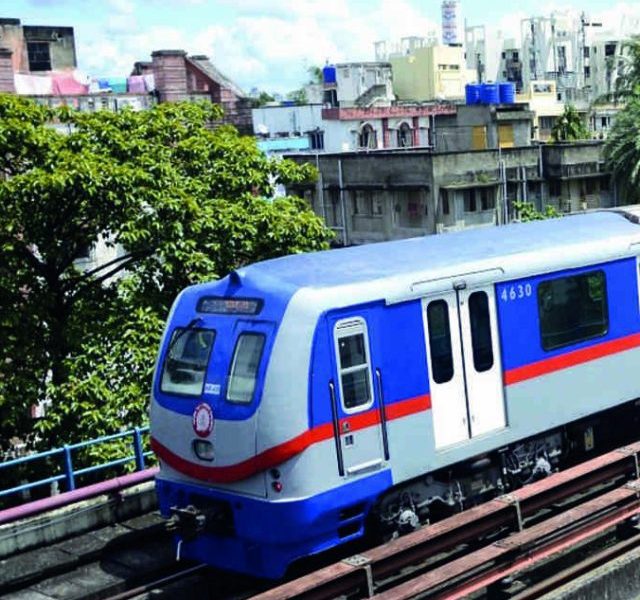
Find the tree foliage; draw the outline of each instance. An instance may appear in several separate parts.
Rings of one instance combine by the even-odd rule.
[[[617,114],[615,122],[609,133],[605,142],[604,154],[607,165],[611,169],[613,178],[616,182],[619,191],[627,202],[636,202],[640,200],[640,96],[630,99],[622,110]]]
[[[590,134],[588,129],[574,106],[570,105],[566,105],[562,114],[558,118],[551,131],[551,138],[554,143],[563,142],[568,142],[582,140],[590,138]]]
[[[220,108],[210,104],[163,104],[147,111],[81,113],[65,108],[51,110],[14,96],[0,95],[0,200],[4,209],[0,214],[0,332],[4,343],[0,347],[0,448],[11,435],[32,436],[33,421],[28,416],[28,407],[46,398],[53,403],[38,428],[43,445],[95,435],[140,422],[144,415],[156,349],[166,313],[177,293],[187,285],[219,277],[244,264],[292,252],[326,248],[330,233],[304,202],[293,197],[270,200],[275,184],[314,180],[314,167],[270,159],[261,154],[252,138],[241,137],[232,127],[210,128],[209,123],[220,116]],[[100,240],[115,252],[112,259],[90,270],[82,267],[83,255]]]
[[[553,207],[548,204],[542,212],[537,210],[533,203],[522,201],[515,201],[513,204],[513,208],[516,214],[516,219],[521,222],[525,222],[559,217],[562,215]]]

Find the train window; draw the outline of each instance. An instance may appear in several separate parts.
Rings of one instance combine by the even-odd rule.
[[[486,292],[479,291],[472,293],[469,297],[469,308],[471,332],[472,344],[474,367],[477,372],[485,372],[492,368],[494,361],[492,344],[491,326],[488,299]]]
[[[251,402],[255,390],[259,365],[265,341],[264,335],[253,333],[243,333],[238,337],[231,366],[226,395],[226,401],[246,404]]]
[[[429,342],[432,376],[435,383],[439,384],[448,382],[452,379],[454,372],[450,328],[448,305],[445,300],[437,300],[432,302],[428,305],[427,312]]]
[[[370,370],[366,324],[360,319],[351,319],[338,324],[336,330],[336,343],[338,354],[341,391],[342,400],[345,411],[359,409],[370,404],[373,398]]]
[[[161,391],[165,393],[192,396],[198,396],[202,394],[206,370],[216,334],[214,330],[181,328],[176,328],[172,335],[163,367],[161,382]]]
[[[559,278],[541,282],[538,286],[538,301],[542,346],[547,351],[605,335],[608,330],[608,317],[605,273],[600,270],[579,275]]]

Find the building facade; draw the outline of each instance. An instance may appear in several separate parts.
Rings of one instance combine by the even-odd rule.
[[[313,158],[303,154],[289,155],[296,162],[314,162],[321,172],[318,184],[293,186],[287,191],[305,197],[316,212],[336,234],[335,245],[352,245],[432,234],[472,227],[494,226],[518,219],[517,202],[531,202],[539,211],[550,205],[564,213],[615,205],[615,196],[610,185],[610,175],[603,167],[602,142],[581,142],[556,145],[548,144],[466,151],[434,152],[423,148],[409,151],[385,150],[366,154],[354,152],[319,155]]]

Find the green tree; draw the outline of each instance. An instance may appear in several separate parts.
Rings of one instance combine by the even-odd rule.
[[[582,140],[590,138],[590,134],[582,119],[574,106],[570,105],[566,105],[562,115],[559,116],[551,131],[551,137],[554,143],[563,142],[568,142]]]
[[[547,205],[542,213],[536,209],[533,203],[522,201],[514,201],[512,206],[515,212],[517,221],[524,222],[539,220],[543,220],[549,218],[556,218],[562,216],[554,207]]]
[[[309,84],[312,85],[321,84],[324,82],[323,69],[316,65],[315,66],[311,66],[307,68],[307,72],[309,76]]]
[[[261,107],[265,105],[270,102],[274,102],[275,98],[270,94],[264,91],[261,91],[256,98],[253,99],[253,107]]]
[[[629,99],[624,108],[618,112],[615,122],[609,133],[605,142],[604,153],[606,163],[612,174],[612,178],[616,182],[618,191],[626,202],[636,202],[640,200],[640,95]]]
[[[50,110],[14,96],[0,95],[0,201],[4,209],[0,214],[0,331],[4,343],[0,347],[0,445],[5,445],[10,435],[30,436],[33,422],[28,418],[28,406],[48,397],[53,404],[37,428],[44,446],[86,436],[90,437],[140,422],[145,411],[154,359],[164,319],[176,294],[185,286],[219,277],[244,264],[288,253],[326,248],[330,233],[304,202],[295,198],[271,199],[274,184],[314,180],[314,167],[269,159],[259,151],[253,138],[242,137],[231,127],[210,128],[209,123],[221,116],[219,107],[209,104],[162,104],[148,111],[86,114],[66,109]],[[99,238],[120,252],[110,261],[91,270],[79,268],[79,261]],[[64,134],[50,126],[52,119],[68,130]]]
[[[299,105],[303,105],[308,103],[308,97],[307,92],[305,88],[301,88],[293,91],[287,94],[287,98],[292,101]]]

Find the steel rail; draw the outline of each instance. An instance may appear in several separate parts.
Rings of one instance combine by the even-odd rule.
[[[640,478],[639,463],[640,443],[635,443],[605,454],[500,497],[421,529],[413,533],[367,551],[362,555],[347,559],[258,595],[255,600],[279,600],[296,599],[313,600],[330,598],[359,589],[365,591],[365,596],[373,596],[375,582],[424,561],[429,558],[505,528],[529,534],[536,526],[523,532],[526,519],[536,514],[539,510],[606,482],[615,481],[619,478]],[[623,510],[618,519],[624,520],[637,510],[634,504],[634,509]],[[637,497],[639,491],[626,488],[625,497]],[[550,523],[549,519],[540,525]]]
[[[106,600],[128,600],[145,593],[150,592],[157,588],[161,588],[204,570],[207,568],[207,565],[200,564],[182,570],[156,580],[108,597]]]

